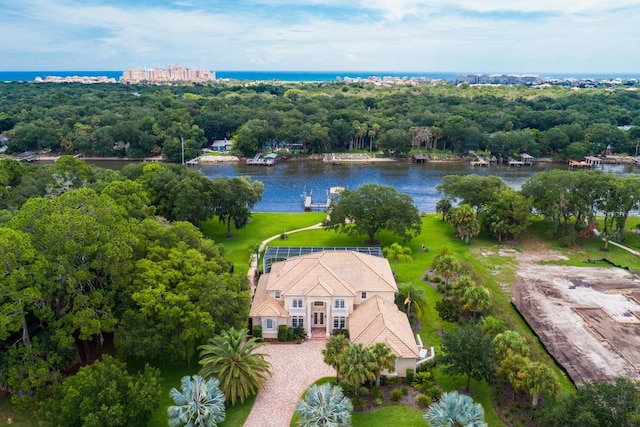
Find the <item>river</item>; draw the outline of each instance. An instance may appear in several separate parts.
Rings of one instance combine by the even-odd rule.
[[[211,179],[220,176],[247,176],[254,180],[262,181],[265,186],[263,198],[253,209],[259,212],[303,212],[303,193],[312,194],[314,203],[325,203],[329,189],[334,186],[355,189],[366,182],[392,186],[400,192],[410,195],[421,212],[434,212],[436,203],[443,196],[435,190],[444,175],[457,174],[498,175],[512,188],[519,189],[530,176],[541,171],[553,169],[568,169],[565,163],[537,163],[530,167],[510,167],[506,166],[474,167],[468,163],[452,162],[431,162],[424,164],[404,162],[362,162],[330,164],[319,161],[288,161],[278,163],[274,166],[249,166],[242,162],[192,166]],[[638,168],[630,164],[604,165],[603,170],[620,174],[638,173]],[[119,169],[129,162],[111,161],[90,161],[96,166]]]
[[[505,166],[473,167],[466,163],[438,163],[434,162],[423,164],[396,162],[352,163],[328,164],[318,161],[291,161],[276,164],[275,166],[249,166],[245,164],[201,165],[197,167],[206,177],[247,175],[253,180],[263,181],[265,187],[264,198],[255,206],[254,211],[265,212],[299,212],[303,210],[303,193],[312,194],[314,203],[325,203],[329,189],[336,186],[354,189],[365,183],[373,183],[392,186],[400,192],[410,195],[420,211],[435,212],[436,203],[443,196],[435,190],[444,175],[455,174],[464,174],[495,175],[500,176],[511,188],[520,189],[523,183],[534,173],[555,168],[567,168],[566,164],[539,163],[531,167],[511,167]],[[604,170],[622,174],[638,171],[632,165],[605,165]]]

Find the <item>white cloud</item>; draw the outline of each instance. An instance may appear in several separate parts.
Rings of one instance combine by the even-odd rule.
[[[292,4],[292,0],[285,1],[253,0],[249,13],[246,0],[232,4],[244,7],[220,9],[220,2],[185,1],[177,8],[162,7],[160,2],[150,6],[98,5],[77,1],[26,0],[9,10],[8,0],[0,0],[0,11],[7,10],[2,31],[15,36],[0,42],[0,56],[6,69],[52,69],[121,69],[139,66],[164,66],[175,63],[212,69],[341,70],[524,72],[562,71],[573,72],[599,70],[626,72],[638,71],[640,7],[623,9],[639,3],[626,0],[540,1],[536,2],[489,0],[374,0],[352,3],[349,14],[343,10],[343,0],[299,0],[290,14],[269,14],[265,7]],[[541,13],[533,19],[511,18],[506,10],[522,13]],[[325,6],[332,7],[321,14],[312,13]]]

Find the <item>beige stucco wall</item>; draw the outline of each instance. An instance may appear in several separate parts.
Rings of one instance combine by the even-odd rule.
[[[396,367],[397,373],[399,377],[406,377],[406,369],[413,369],[415,373],[417,359],[413,358],[396,358]]]
[[[277,339],[278,326],[283,324],[288,326],[288,317],[269,317],[265,316],[263,317],[257,316],[252,317],[252,322],[253,326],[260,325],[263,329],[263,339]],[[267,318],[270,318],[274,320],[274,328],[271,330],[267,330],[265,327]]]

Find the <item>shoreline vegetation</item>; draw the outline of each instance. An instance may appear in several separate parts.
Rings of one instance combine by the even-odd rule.
[[[413,156],[397,157],[379,157],[369,153],[350,153],[304,154],[295,156],[279,155],[277,162],[290,161],[322,161],[330,163],[388,162],[413,162]],[[134,158],[110,156],[104,157],[76,155],[80,160],[89,161],[112,161],[135,162],[169,162],[161,156],[157,156],[142,158]],[[199,163],[213,164],[218,163],[235,163],[244,162],[247,158],[234,155],[221,155],[205,153],[195,159]],[[461,163],[468,162],[473,159],[467,155],[452,155],[426,154],[419,155],[427,156],[427,162],[438,162]],[[603,163],[619,164],[626,163],[635,163],[634,156],[604,156]],[[47,154],[37,154],[37,161],[54,162],[64,155],[60,154]],[[547,158],[538,158],[534,161],[541,163],[566,163],[564,159]],[[11,156],[0,156],[0,158],[12,158]]]

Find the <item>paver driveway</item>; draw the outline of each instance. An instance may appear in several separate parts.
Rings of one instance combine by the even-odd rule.
[[[335,369],[324,363],[321,351],[325,346],[326,341],[305,341],[301,344],[267,344],[258,351],[271,355],[267,360],[271,363],[273,376],[266,381],[264,388],[259,391],[251,412],[244,425],[246,427],[288,427],[295,410],[295,406],[303,393],[312,383],[321,378],[337,375]]]

